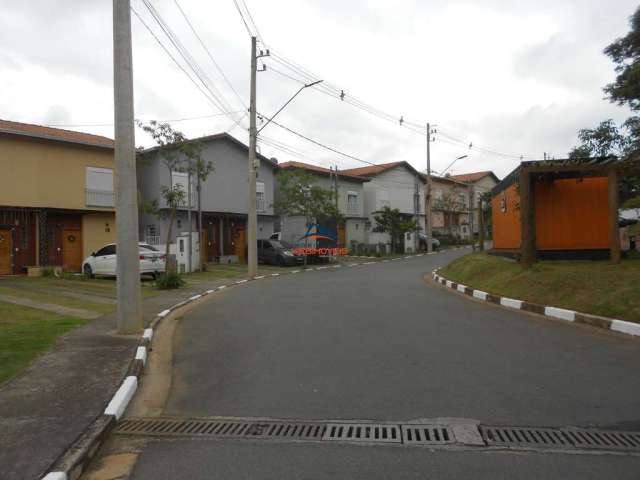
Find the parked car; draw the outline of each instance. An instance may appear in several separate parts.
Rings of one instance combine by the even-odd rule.
[[[426,250],[427,248],[427,237],[424,233],[419,233],[419,244],[421,249]],[[432,248],[433,250],[437,250],[440,246],[440,241],[436,238],[432,238],[431,241]]]
[[[96,275],[111,276],[116,276],[116,244],[109,244],[94,252],[83,261],[82,271],[87,276],[92,278]],[[159,273],[164,272],[166,267],[165,255],[152,246],[145,243],[139,243],[140,275],[150,275],[155,279]]]
[[[294,254],[290,245],[278,240],[267,239],[263,240],[258,240],[258,260],[260,263],[264,263],[281,266],[299,265],[304,262],[303,256]]]

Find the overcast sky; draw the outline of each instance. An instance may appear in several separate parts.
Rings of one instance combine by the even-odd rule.
[[[430,0],[280,0],[268,1],[245,0],[265,44],[274,52],[305,67],[330,84],[380,110],[417,124],[437,123],[432,152],[432,168],[441,171],[457,156],[468,155],[449,170],[453,173],[492,169],[501,177],[517,165],[519,154],[527,159],[541,158],[544,152],[562,158],[577,141],[577,130],[608,118],[624,121],[629,112],[603,99],[602,87],[614,78],[613,64],[601,52],[609,43],[628,32],[628,19],[638,4],[630,0],[536,0]],[[83,125],[70,128],[113,137],[113,106],[112,83],[112,2],[108,0],[3,0],[0,25],[0,118],[39,124]],[[317,90],[305,89],[279,117],[279,122],[305,135],[361,159],[377,163],[406,160],[422,171],[426,167],[425,138],[397,123],[383,120]],[[212,115],[220,113],[179,69],[134,15],[132,16],[136,118],[161,120]],[[177,0],[243,102],[248,105],[250,38],[232,0]],[[235,93],[229,88],[189,28],[173,0],[150,0],[217,88],[232,112],[245,110]],[[363,164],[317,147],[271,124],[262,133],[268,142],[275,140],[295,149],[296,156],[261,143],[260,152],[279,161],[296,160],[349,168]],[[258,111],[273,114],[301,85],[270,70],[269,66],[296,76],[272,58],[266,58],[267,71],[258,74]],[[225,115],[172,123],[191,138],[226,130],[246,142],[246,118],[237,126]],[[132,5],[165,44],[170,46],[141,0],[132,0]],[[137,145],[152,145],[139,130],[136,139]],[[477,146],[515,156],[506,157],[477,150]]]

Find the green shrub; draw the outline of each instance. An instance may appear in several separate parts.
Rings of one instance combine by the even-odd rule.
[[[52,267],[44,267],[41,272],[43,277],[47,277],[48,278],[57,276],[54,268]]]
[[[161,289],[176,289],[180,288],[184,286],[185,282],[179,273],[171,271],[158,276],[155,282],[156,288]]]

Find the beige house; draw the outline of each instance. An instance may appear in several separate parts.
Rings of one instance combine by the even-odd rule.
[[[0,120],[0,164],[3,173],[0,177],[0,275],[25,273],[29,266],[60,266],[69,271],[80,271],[82,260],[103,245],[116,240],[113,184],[114,148],[113,140],[100,136],[4,120]]]
[[[500,182],[499,178],[491,171],[482,171],[478,172],[473,172],[464,174],[452,175],[449,178],[453,180],[467,184],[469,187],[470,208],[473,213],[473,217],[469,217],[470,228],[473,235],[477,235],[479,223],[479,212],[478,207],[480,199],[483,195],[487,194],[492,191],[495,186]],[[485,222],[485,227],[488,228],[491,221]]]
[[[457,181],[448,176],[443,177],[432,177],[432,226],[435,236],[450,236],[465,239],[470,238],[469,211],[469,186],[465,183]]]

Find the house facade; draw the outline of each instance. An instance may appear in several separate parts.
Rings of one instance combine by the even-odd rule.
[[[439,236],[452,237],[465,240],[471,237],[470,221],[469,203],[470,197],[470,187],[468,184],[455,180],[449,176],[441,177],[432,176],[432,228],[435,236]]]
[[[499,178],[491,171],[481,171],[455,175],[451,175],[450,178],[456,181],[469,185],[469,207],[470,211],[469,222],[470,229],[473,236],[477,236],[479,231],[479,212],[478,207],[482,196],[491,192],[496,185],[500,182]],[[489,221],[485,221],[485,230],[489,231],[491,223],[489,218]]]
[[[341,170],[342,173],[370,178],[369,182],[363,184],[364,196],[364,215],[367,219],[365,223],[364,236],[364,242],[370,248],[374,247],[379,250],[390,250],[391,240],[389,233],[374,232],[376,225],[375,216],[386,206],[394,209],[398,209],[405,218],[415,220],[423,231],[425,225],[424,202],[425,181],[423,175],[414,168],[408,162],[402,161],[345,170]],[[419,239],[418,232],[408,232],[402,240],[400,248],[406,252],[416,252],[419,248]]]
[[[114,147],[113,140],[100,136],[4,120],[0,120],[0,163],[3,173],[0,177],[0,275],[26,273],[28,266],[58,266],[72,272],[79,272],[84,258],[105,244],[114,242],[116,237],[114,205]]]
[[[247,237],[246,228],[248,209],[248,147],[231,135],[223,133],[190,140],[200,142],[202,146],[201,158],[206,162],[211,162],[214,169],[201,186],[201,199],[203,237],[199,249],[204,262],[245,262],[247,253]],[[177,237],[189,231],[189,208],[191,212],[191,229],[197,239],[198,225],[196,179],[189,175],[184,168],[171,172],[162,159],[161,149],[156,147],[141,152],[138,156],[137,166],[138,186],[142,199],[146,202],[158,201],[159,214],[140,213],[140,238],[153,245],[164,246],[169,226],[168,207],[161,195],[161,186],[171,187],[180,184],[186,193],[191,182],[191,199],[185,194],[186,200],[178,209],[170,243],[175,243]],[[257,185],[258,239],[268,238],[274,232],[274,174],[278,163],[258,154],[260,162],[257,172]]]
[[[278,165],[280,171],[301,170],[313,175],[316,185],[324,189],[336,191],[337,195],[338,210],[345,220],[337,226],[337,244],[342,247],[354,249],[354,245],[365,243],[365,226],[368,219],[364,212],[364,185],[371,180],[365,177],[348,174],[343,171],[332,172],[331,170],[321,167],[300,162],[284,162]],[[296,245],[307,230],[307,218],[303,215],[290,215],[280,218],[281,238],[291,244]]]

